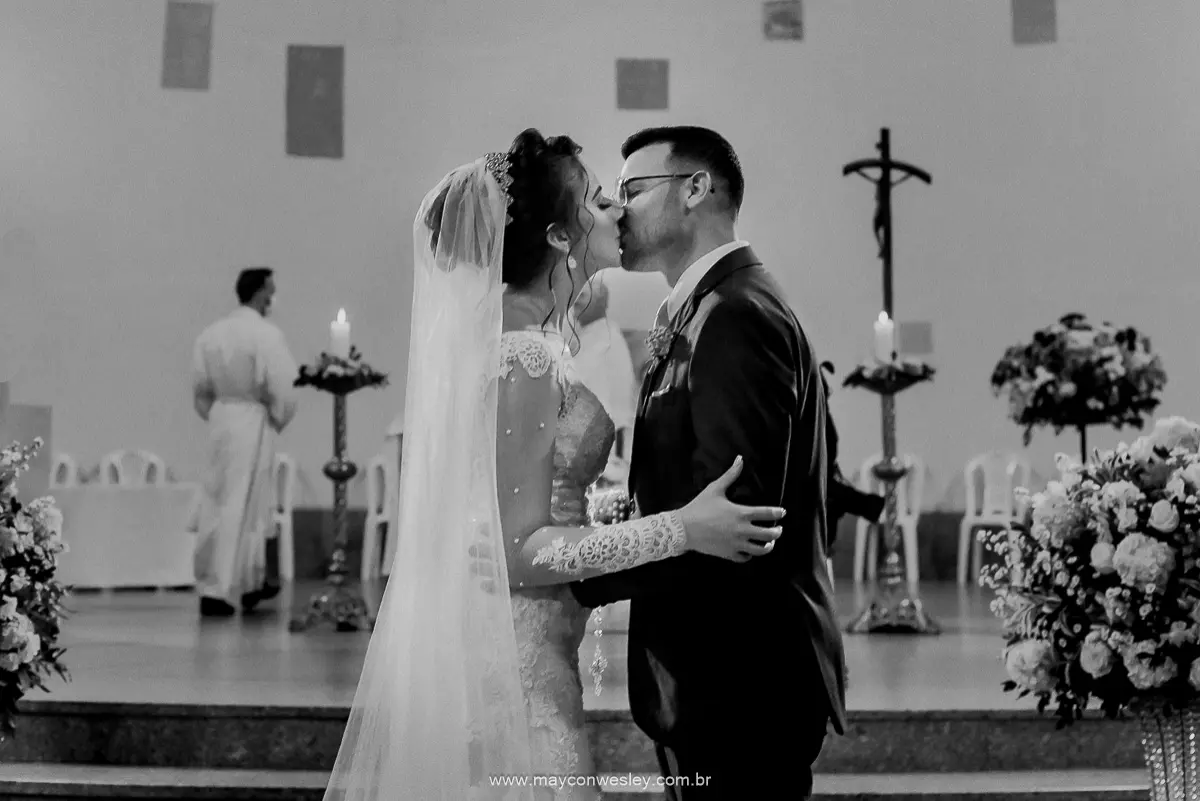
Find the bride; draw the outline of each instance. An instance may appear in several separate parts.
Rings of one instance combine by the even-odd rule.
[[[561,324],[578,288],[598,269],[619,266],[617,226],[622,210],[605,196],[573,140],[526,130],[506,153],[490,155],[450,172],[425,198],[414,223],[415,265],[413,316],[406,396],[398,549],[326,799],[461,801],[525,799],[594,799],[600,797],[585,730],[578,654],[589,612],[575,601],[567,583],[693,550],[739,562],[770,552],[779,532],[780,509],[735,506],[724,497],[741,466],[737,464],[682,510],[589,528],[586,490],[602,472],[614,438],[614,425],[592,393],[574,378]]]

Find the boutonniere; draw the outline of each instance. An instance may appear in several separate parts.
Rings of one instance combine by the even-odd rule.
[[[674,338],[674,333],[670,328],[659,326],[650,331],[646,338],[646,345],[652,357],[657,360],[665,358],[668,354]]]

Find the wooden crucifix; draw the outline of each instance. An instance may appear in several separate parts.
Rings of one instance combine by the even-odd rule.
[[[872,471],[886,487],[884,519],[877,530],[883,541],[885,555],[883,567],[879,570],[873,595],[846,628],[849,633],[898,633],[939,634],[941,627],[924,611],[916,581],[909,577],[914,573],[906,567],[897,517],[897,486],[909,470],[905,460],[898,457],[896,443],[895,399],[892,391],[881,391],[882,458]],[[844,166],[842,175],[859,174],[876,184],[876,208],[873,218],[873,226],[883,264],[883,308],[889,319],[894,319],[891,198],[891,188],[914,176],[929,185],[932,179],[926,171],[891,158],[889,129],[882,128],[878,145],[879,158],[854,161]],[[872,178],[865,174],[865,170],[878,170],[878,177]],[[896,358],[894,347],[889,359],[894,363]]]
[[[874,232],[879,245],[879,255],[883,262],[883,287],[884,309],[890,318],[894,318],[891,195],[892,188],[914,177],[927,184],[931,184],[930,174],[916,166],[891,159],[889,128],[881,128],[879,143],[876,147],[880,154],[879,158],[858,160],[845,165],[843,169],[843,177],[856,173],[876,184],[876,209],[873,219]],[[879,172],[878,178],[872,178],[863,171],[876,168]],[[893,173],[897,173],[901,176],[893,181]]]

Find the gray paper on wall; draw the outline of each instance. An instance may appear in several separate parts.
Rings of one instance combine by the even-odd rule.
[[[182,2],[171,0],[167,5],[164,44],[162,88],[207,91],[210,85],[213,3],[196,1]]]
[[[345,52],[342,46],[289,45],[287,53],[286,125],[286,153],[295,156],[342,159],[344,153],[344,81]]]
[[[1056,41],[1056,0],[1012,0],[1013,40],[1015,44],[1024,45],[1052,43]]]
[[[932,324],[928,321],[912,321],[908,322],[897,322],[897,351],[900,355],[909,356],[919,356],[928,355],[933,352],[932,331]]]
[[[768,40],[793,40],[798,41],[803,39],[803,28],[802,5],[801,0],[769,0],[763,3],[764,25],[764,37]]]
[[[39,263],[37,243],[31,231],[18,227],[4,233],[0,238],[0,383],[19,380],[21,372],[36,360],[38,346],[54,315],[48,311],[51,307]]]
[[[619,110],[666,110],[668,106],[669,64],[666,59],[618,59],[616,64],[617,106]]]

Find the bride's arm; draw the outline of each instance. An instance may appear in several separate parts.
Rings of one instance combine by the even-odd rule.
[[[678,512],[663,513],[615,525],[593,528],[552,525],[551,508],[554,471],[554,441],[563,393],[547,355],[529,351],[524,357],[508,360],[500,383],[497,428],[497,488],[510,585],[518,588],[566,583],[622,570],[681,554],[687,549],[684,527]]]

